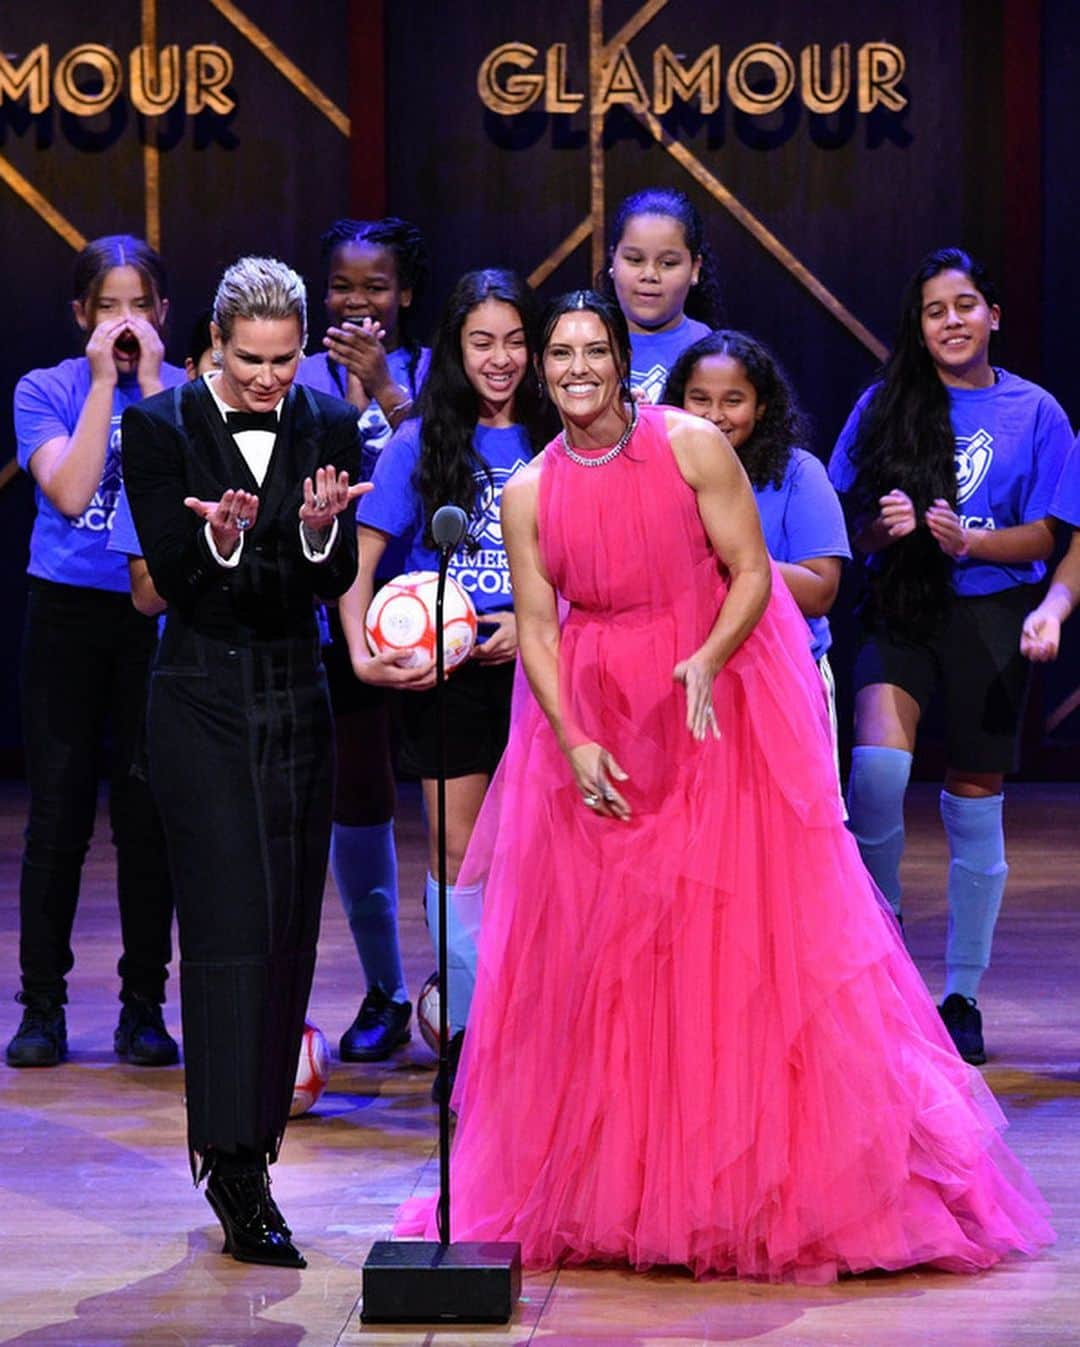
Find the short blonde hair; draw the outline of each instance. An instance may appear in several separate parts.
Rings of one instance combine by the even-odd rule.
[[[298,273],[275,258],[248,256],[238,260],[225,271],[217,288],[213,308],[213,320],[220,330],[223,341],[229,341],[235,319],[284,319],[295,316],[299,320],[302,347],[307,341],[307,308],[305,283]]]

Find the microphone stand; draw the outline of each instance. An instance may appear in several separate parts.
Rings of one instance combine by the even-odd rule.
[[[446,739],[445,655],[443,622],[445,592],[450,558],[465,537],[468,521],[463,509],[443,505],[432,517],[432,535],[440,554],[435,607],[436,657],[436,713],[439,771],[436,784],[436,817],[438,886],[439,1090],[440,1191],[436,1211],[439,1241],[375,1241],[364,1265],[362,1322],[508,1322],[521,1290],[521,1251],[518,1242],[451,1243],[449,1004],[446,973],[448,958],[448,904],[446,814]]]
[[[436,701],[439,769],[436,786],[438,917],[439,1061],[439,1124],[440,1192],[437,1210],[437,1225],[441,1245],[448,1246],[451,1242],[450,1185],[450,1131],[449,998],[447,980],[448,952],[448,924],[446,804],[447,751],[445,677],[444,603],[449,564],[452,553],[461,540],[460,536],[452,541],[441,542],[435,609],[436,663]]]

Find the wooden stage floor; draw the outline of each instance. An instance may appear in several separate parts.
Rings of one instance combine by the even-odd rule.
[[[435,1185],[432,1058],[418,1039],[394,1061],[369,1067],[336,1064],[330,1084],[315,1112],[291,1126],[274,1187],[310,1265],[304,1273],[240,1265],[220,1254],[221,1232],[202,1195],[192,1189],[183,1142],[182,1068],[144,1069],[118,1064],[110,1051],[117,1010],[114,968],[119,946],[105,821],[92,851],[76,928],[76,959],[68,1016],[72,1058],[59,1069],[16,1072],[0,1064],[0,1342],[71,1347],[265,1347],[507,1343],[570,1346],[683,1347],[707,1343],[840,1347],[1047,1347],[1080,1342],[1080,986],[1075,967],[1080,949],[1080,788],[1016,786],[1006,805],[1013,873],[982,1000],[991,1059],[984,1072],[1011,1120],[1010,1140],[1051,1202],[1060,1240],[1048,1253],[968,1278],[930,1272],[856,1278],[823,1289],[693,1281],[678,1271],[643,1275],[602,1269],[529,1277],[515,1321],[507,1328],[365,1329],[358,1312],[362,1265],[371,1240],[386,1236],[399,1201]],[[933,789],[915,787],[909,810],[907,931],[911,949],[936,996],[942,981],[944,847]],[[333,1044],[352,1018],[361,995],[357,961],[336,897],[329,892],[311,1013]],[[0,988],[5,998],[17,989],[17,882],[23,803],[20,788],[0,785]],[[415,793],[406,793],[400,815],[404,939],[410,988],[418,989],[433,963],[421,915],[421,830]],[[0,1032],[5,1042],[17,1023],[18,1007],[5,999]],[[177,1001],[170,999],[166,1021],[178,1033]]]

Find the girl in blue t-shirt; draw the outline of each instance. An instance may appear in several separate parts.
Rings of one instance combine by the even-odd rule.
[[[685,350],[673,366],[661,400],[706,418],[724,432],[748,474],[758,505],[767,547],[808,623],[813,654],[818,663],[825,662],[831,639],[827,617],[839,587],[842,560],[851,556],[842,509],[821,461],[799,445],[806,437],[806,425],[785,374],[767,347],[745,333],[722,329],[703,338]]]
[[[73,317],[86,338],[85,355],[25,375],[15,388],[14,415],[20,465],[34,477],[37,510],[30,545],[28,605],[21,664],[22,713],[30,802],[20,886],[20,946],[22,1021],[6,1052],[12,1066],[53,1066],[66,1057],[66,976],[73,965],[71,938],[83,864],[93,828],[100,761],[107,724],[111,741],[110,808],[123,946],[119,967],[123,1006],[114,1039],[115,1052],[136,1064],[157,1065],[177,1060],[177,1046],[163,1025],[161,1010],[170,952],[172,901],[160,828],[147,785],[130,770],[145,704],[147,673],[155,642],[155,624],[131,607],[125,558],[106,549],[121,484],[120,419],[125,407],[183,381],[185,372],[165,363],[161,334],[168,308],[165,273],[159,256],[142,240],[120,234],[91,241],[76,258]]]
[[[1065,414],[1046,391],[990,364],[988,347],[1001,319],[996,291],[982,266],[962,249],[946,248],[928,255],[907,285],[896,344],[877,382],[863,395],[843,430],[830,463],[830,477],[847,501],[853,544],[866,558],[867,593],[860,616],[860,644],[855,665],[856,713],[847,809],[865,864],[899,915],[899,865],[904,846],[903,803],[920,719],[936,685],[945,696],[947,765],[940,810],[950,848],[945,994],[940,1012],[961,1055],[975,1064],[986,1060],[977,995],[1007,877],[1002,820],[1004,774],[1014,769],[1029,672],[1019,648],[1021,629],[1053,546],[1052,495],[1072,436]]]
[[[705,417],[724,432],[747,472],[757,503],[766,544],[808,625],[811,651],[819,667],[827,695],[835,758],[838,763],[835,683],[828,658],[831,636],[827,617],[839,589],[842,561],[851,557],[842,508],[821,461],[799,445],[806,439],[806,424],[786,375],[770,351],[750,335],[728,329],[709,334],[688,347],[673,365],[660,401]]]
[[[454,884],[486,789],[506,742],[517,639],[499,509],[503,485],[535,453],[531,430],[540,406],[534,366],[532,294],[515,274],[501,270],[467,272],[451,293],[436,335],[428,377],[418,400],[418,418],[406,422],[380,454],[373,479],[376,486],[357,515],[360,545],[358,580],[339,606],[356,677],[366,685],[401,688],[402,761],[420,777],[429,820],[434,818],[438,753],[433,663],[413,669],[400,666],[392,654],[371,655],[362,629],[382,559],[393,542],[405,548],[402,570],[438,570],[438,557],[430,533],[432,515],[442,505],[457,504],[470,520],[468,541],[451,560],[450,573],[472,597],[480,619],[482,642],[447,681],[447,818],[448,876],[451,886],[448,1012],[453,1036],[452,1061],[459,1054],[474,978],[479,892]],[[437,899],[435,840],[430,828],[426,898],[430,929],[435,933],[434,905]]]
[[[651,187],[627,196],[618,207],[611,225],[607,266],[597,277],[597,289],[617,299],[631,333],[630,385],[638,399],[651,403],[658,403],[669,370],[682,350],[720,324],[719,287],[714,259],[705,238],[702,218],[685,194],[675,189]]]
[[[410,1040],[411,1006],[405,984],[397,927],[398,881],[394,826],[396,795],[386,689],[356,680],[336,610],[327,608],[331,642],[323,651],[334,713],[336,775],[330,864],[365,975],[366,993],[353,1022],[340,1037],[339,1050],[343,1061],[379,1061]],[[371,479],[380,451],[412,409],[427,372],[431,352],[420,344],[410,322],[413,306],[422,296],[429,270],[427,248],[420,231],[407,221],[391,217],[374,221],[338,219],[321,238],[326,272],[325,305],[329,326],[323,341],[325,352],[303,360],[296,381],[347,400],[358,409],[362,445],[361,477]],[[401,553],[392,547],[381,558],[376,584],[401,572]]]

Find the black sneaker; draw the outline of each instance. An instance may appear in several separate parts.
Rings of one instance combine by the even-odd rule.
[[[448,1080],[449,1094],[452,1095],[463,1047],[464,1031],[460,1030],[450,1038],[448,1050]],[[442,1099],[440,1086],[442,1077],[437,1068],[432,1087],[431,1097],[434,1104],[440,1104]]]
[[[68,1052],[65,1012],[62,1004],[48,999],[34,999],[21,992],[15,999],[25,1006],[20,1026],[6,1047],[6,1060],[10,1067],[53,1067],[66,1059]]]
[[[939,1008],[940,1015],[961,1057],[971,1065],[982,1065],[987,1061],[982,1031],[982,1017],[974,999],[953,992],[948,996]]]
[[[380,1061],[389,1057],[395,1049],[409,1042],[411,1038],[410,1023],[412,1007],[410,1002],[391,1001],[377,985],[367,993],[352,1024],[340,1038],[339,1051],[341,1061],[364,1062]]]
[[[146,1066],[161,1066],[175,1064],[179,1058],[178,1045],[165,1028],[160,1005],[143,997],[131,995],[125,998],[114,1038],[114,1051],[132,1064]]]

